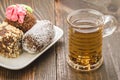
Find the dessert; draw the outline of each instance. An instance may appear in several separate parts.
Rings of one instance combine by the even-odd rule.
[[[6,12],[6,17],[5,21],[14,26],[18,28],[24,32],[24,33],[30,29],[36,22],[36,20],[33,14],[33,12],[32,8],[26,5],[22,4],[18,4],[16,5],[12,5],[7,7]]]
[[[6,22],[2,22],[4,23],[0,24],[0,55],[2,55],[6,57],[10,57],[11,58],[19,56],[19,55],[22,51],[21,38],[22,40],[23,32],[15,27],[10,25]]]
[[[23,37],[22,42],[23,49],[30,53],[35,53],[39,52],[43,49],[49,44],[50,44],[52,40],[54,37],[54,29],[53,25],[50,21],[46,20],[40,20],[42,21],[37,21],[37,23],[29,30],[25,33]]]
[[[7,6],[6,13],[6,17],[3,23],[1,24],[0,25],[0,54],[5,56],[8,57],[15,57],[19,56],[20,53],[22,53],[22,49],[30,53],[35,53],[39,52],[43,49],[49,44],[50,44],[54,37],[54,29],[53,25],[49,20],[45,20],[37,21],[32,13],[33,12],[32,8],[26,5],[22,4],[18,4],[16,5],[12,5],[8,7]]]

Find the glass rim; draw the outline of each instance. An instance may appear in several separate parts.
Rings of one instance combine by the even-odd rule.
[[[98,15],[102,17],[105,15],[103,14],[99,11],[94,9],[86,8],[85,9],[81,9],[75,10],[68,14],[66,19],[68,24],[69,24],[76,28],[83,28],[79,26],[79,27],[73,24],[72,23],[70,20],[71,17],[76,14],[83,11],[92,11],[90,12],[96,15]]]

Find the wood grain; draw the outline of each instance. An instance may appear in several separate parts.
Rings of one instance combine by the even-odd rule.
[[[118,44],[120,39],[117,35],[119,34],[119,32],[117,33],[116,34],[117,30],[114,35],[111,35],[115,37],[114,38],[114,39],[117,38],[117,42],[116,45],[115,44],[114,40],[113,41],[113,37],[110,36],[110,37],[105,38],[103,42],[104,46],[103,44],[103,53],[104,61],[103,65],[97,70],[92,72],[85,73],[83,72],[77,72],[69,67],[66,62],[66,57],[65,57],[68,53],[68,46],[67,48],[68,42],[68,36],[67,29],[68,31],[68,26],[66,22],[66,18],[68,14],[69,13],[74,10],[82,8],[92,8],[98,10],[107,14],[109,14],[110,13],[102,8],[104,7],[97,7],[96,5],[92,5],[84,1],[80,0],[75,0],[77,1],[71,0],[72,1],[66,0],[57,0],[56,3],[56,16],[57,14],[56,19],[57,23],[55,24],[61,26],[62,29],[63,27],[64,33],[65,31],[64,36],[61,40],[62,41],[64,41],[64,46],[59,50],[61,50],[60,52],[57,48],[58,53],[57,51],[57,79],[60,80],[119,80],[119,75],[120,77],[119,70],[119,64],[117,59],[115,59],[116,57],[120,52],[117,47],[120,45],[117,45]],[[109,40],[111,39],[112,41]],[[60,44],[59,42],[58,45]],[[114,54],[115,53],[117,54]]]
[[[67,29],[65,28],[67,28],[64,24],[64,19],[65,21],[67,20],[63,18],[64,13],[63,13],[61,9],[62,7],[59,1],[60,0],[57,0],[55,3],[55,9],[56,19],[55,17],[56,21],[56,25],[63,29],[64,31],[64,36],[59,40],[61,41],[57,42],[56,46],[57,60],[57,79],[60,80],[66,80],[67,74],[67,65],[65,64],[66,62],[66,56],[65,55],[67,50],[66,49],[66,45],[67,47],[66,42],[68,42],[64,39],[67,37],[66,31],[67,33]]]
[[[111,3],[107,4],[107,5],[103,5],[102,2],[97,5],[95,4],[98,2],[94,2],[94,3],[87,0],[0,0],[0,21],[1,23],[4,18],[5,14],[5,8],[9,5],[19,3],[23,3],[31,6],[34,10],[34,14],[35,14],[37,19],[41,20],[42,19],[47,19],[51,21],[56,25],[63,29],[64,33],[63,37],[53,46],[49,49],[42,55],[28,66],[23,69],[14,71],[15,70],[10,70],[0,67],[0,80],[120,80],[120,60],[119,62],[120,56],[120,35],[120,27],[117,28],[116,32],[112,35],[103,39],[103,52],[104,62],[102,66],[98,69],[94,71],[90,72],[78,72],[73,69],[70,67],[68,65],[66,61],[66,57],[69,52],[68,49],[68,25],[66,21],[66,18],[69,13],[74,10],[82,8],[92,8],[100,11],[106,14],[110,14],[115,16],[118,20],[118,22],[120,22],[120,18],[119,14],[120,12],[116,10],[111,10],[111,8],[108,4],[113,4]],[[117,8],[112,8],[112,9],[116,9]],[[115,2],[114,5],[116,4]],[[108,6],[109,6],[109,7],[105,7]]]

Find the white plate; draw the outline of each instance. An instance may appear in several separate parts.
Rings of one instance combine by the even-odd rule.
[[[35,60],[36,59],[48,49],[54,44],[61,38],[63,34],[63,30],[56,26],[54,26],[55,32],[55,36],[52,43],[49,45],[43,50],[39,53],[37,54],[30,54],[26,52],[23,52],[19,57],[15,58],[7,58],[0,56],[0,66],[5,68],[13,70],[17,70],[21,69],[25,67]]]

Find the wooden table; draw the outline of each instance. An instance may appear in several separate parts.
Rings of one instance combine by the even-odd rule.
[[[10,70],[0,67],[0,80],[120,80],[120,53],[120,28],[118,27],[114,34],[108,37],[104,38],[103,43],[103,50],[104,62],[102,66],[97,70],[92,72],[82,73],[84,72],[77,72],[70,68],[66,62],[66,56],[68,53],[68,36],[67,38],[68,32],[67,33],[68,26],[66,22],[66,18],[67,14],[73,10],[81,8],[91,8],[96,9],[106,14],[110,14],[115,16],[119,23],[120,15],[120,10],[118,5],[114,5],[118,2],[111,4],[113,3],[104,3],[97,1],[99,2],[94,2],[96,0],[91,0],[92,2],[90,2],[90,0],[48,0],[6,0],[0,0],[0,21],[2,22],[3,18],[4,20],[4,15],[5,9],[8,5],[18,3],[23,3],[29,5],[33,8],[35,12],[34,13],[38,19],[47,19],[51,21],[56,25],[63,29],[64,33],[63,37],[53,46],[37,59],[28,66],[23,69],[19,70]],[[105,0],[101,0],[103,1]]]

